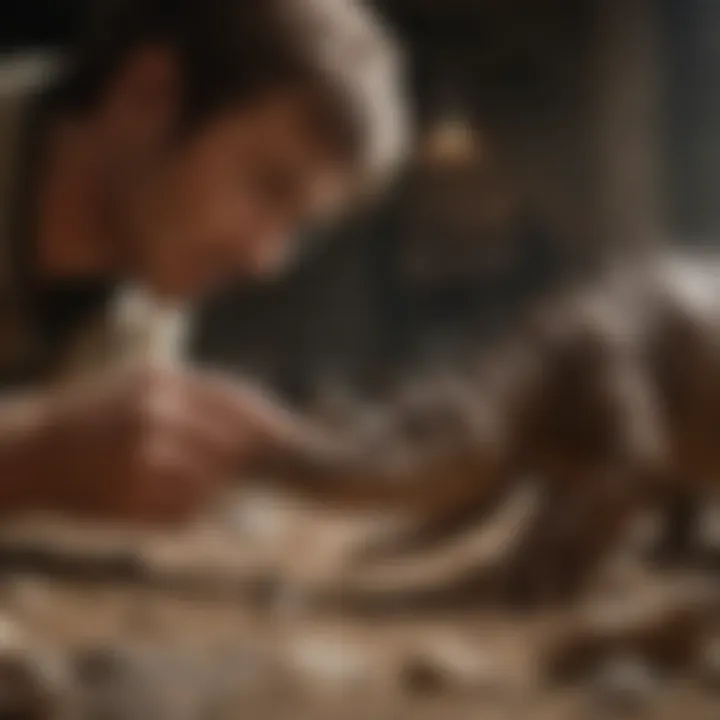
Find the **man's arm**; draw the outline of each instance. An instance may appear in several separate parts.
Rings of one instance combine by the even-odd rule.
[[[90,379],[68,383],[33,396],[9,398],[0,403],[0,512],[10,513],[31,510],[51,510],[78,516],[157,523],[175,523],[191,518],[215,494],[220,484],[230,479],[249,451],[284,429],[275,426],[282,414],[232,379],[161,365],[144,364],[96,375]]]
[[[48,430],[47,397],[39,393],[10,395],[0,400],[0,513],[5,514],[37,509],[45,509],[54,504],[55,499],[51,497],[50,487],[42,482],[38,471],[41,458],[39,454],[41,439]]]
[[[502,442],[484,438],[462,436],[442,447],[427,447],[417,444],[404,453],[395,453],[391,427],[382,448],[368,447],[335,437],[331,433],[300,422],[285,422],[283,435],[277,433],[252,460],[248,469],[259,480],[319,501],[342,507],[376,508],[420,512],[435,512],[470,499],[477,501],[480,497],[494,498],[505,492],[511,472],[510,459]]]

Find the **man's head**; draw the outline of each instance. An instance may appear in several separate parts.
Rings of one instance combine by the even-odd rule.
[[[101,140],[107,188],[103,188],[108,229],[122,246],[130,269],[164,295],[191,296],[235,275],[259,275],[276,269],[286,258],[300,229],[335,213],[352,195],[384,174],[400,156],[406,129],[399,63],[391,42],[377,20],[355,0],[109,0],[102,7],[68,67],[60,97],[65,108],[77,116],[91,118]]]

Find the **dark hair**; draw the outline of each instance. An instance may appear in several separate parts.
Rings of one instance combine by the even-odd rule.
[[[248,102],[267,91],[294,84],[316,92],[322,132],[329,140],[337,141],[363,173],[375,173],[395,164],[404,147],[407,119],[402,93],[401,67],[396,45],[380,21],[359,0],[94,0],[87,27],[70,58],[61,95],[67,105],[76,109],[92,107],[131,51],[146,44],[165,44],[175,52],[180,63],[184,87],[183,124],[192,129],[214,113],[230,105]]]

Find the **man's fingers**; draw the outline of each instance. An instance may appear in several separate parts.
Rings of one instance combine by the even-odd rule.
[[[149,521],[180,521],[202,505],[219,486],[225,469],[205,455],[194,452],[186,445],[180,445],[178,436],[161,441],[156,441],[148,451],[149,455],[144,465],[144,470],[131,480],[134,484],[131,503],[134,507],[130,512]]]
[[[247,444],[253,445],[265,442],[280,442],[297,434],[299,425],[293,413],[278,400],[256,386],[215,373],[206,375],[195,375],[191,381],[199,402],[222,421],[228,423],[228,428],[234,432],[237,440],[239,453],[244,455],[248,449]]]
[[[220,410],[215,402],[211,403],[203,399],[197,389],[188,389],[187,384],[183,379],[177,379],[160,385],[144,402],[144,416],[141,428],[147,435],[143,442],[153,442],[158,439],[176,442],[179,447],[205,455],[215,462],[230,463],[236,452],[237,440],[237,432],[234,424],[228,420],[227,413]]]

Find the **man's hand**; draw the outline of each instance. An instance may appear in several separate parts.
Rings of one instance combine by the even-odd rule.
[[[146,522],[178,522],[188,519],[208,501],[232,472],[237,472],[258,446],[292,429],[288,414],[257,391],[229,379],[166,367],[145,367],[63,388],[55,397],[39,400],[38,421],[17,434],[14,443],[0,437],[3,452],[22,487],[20,506],[30,508],[50,508],[84,516]]]

